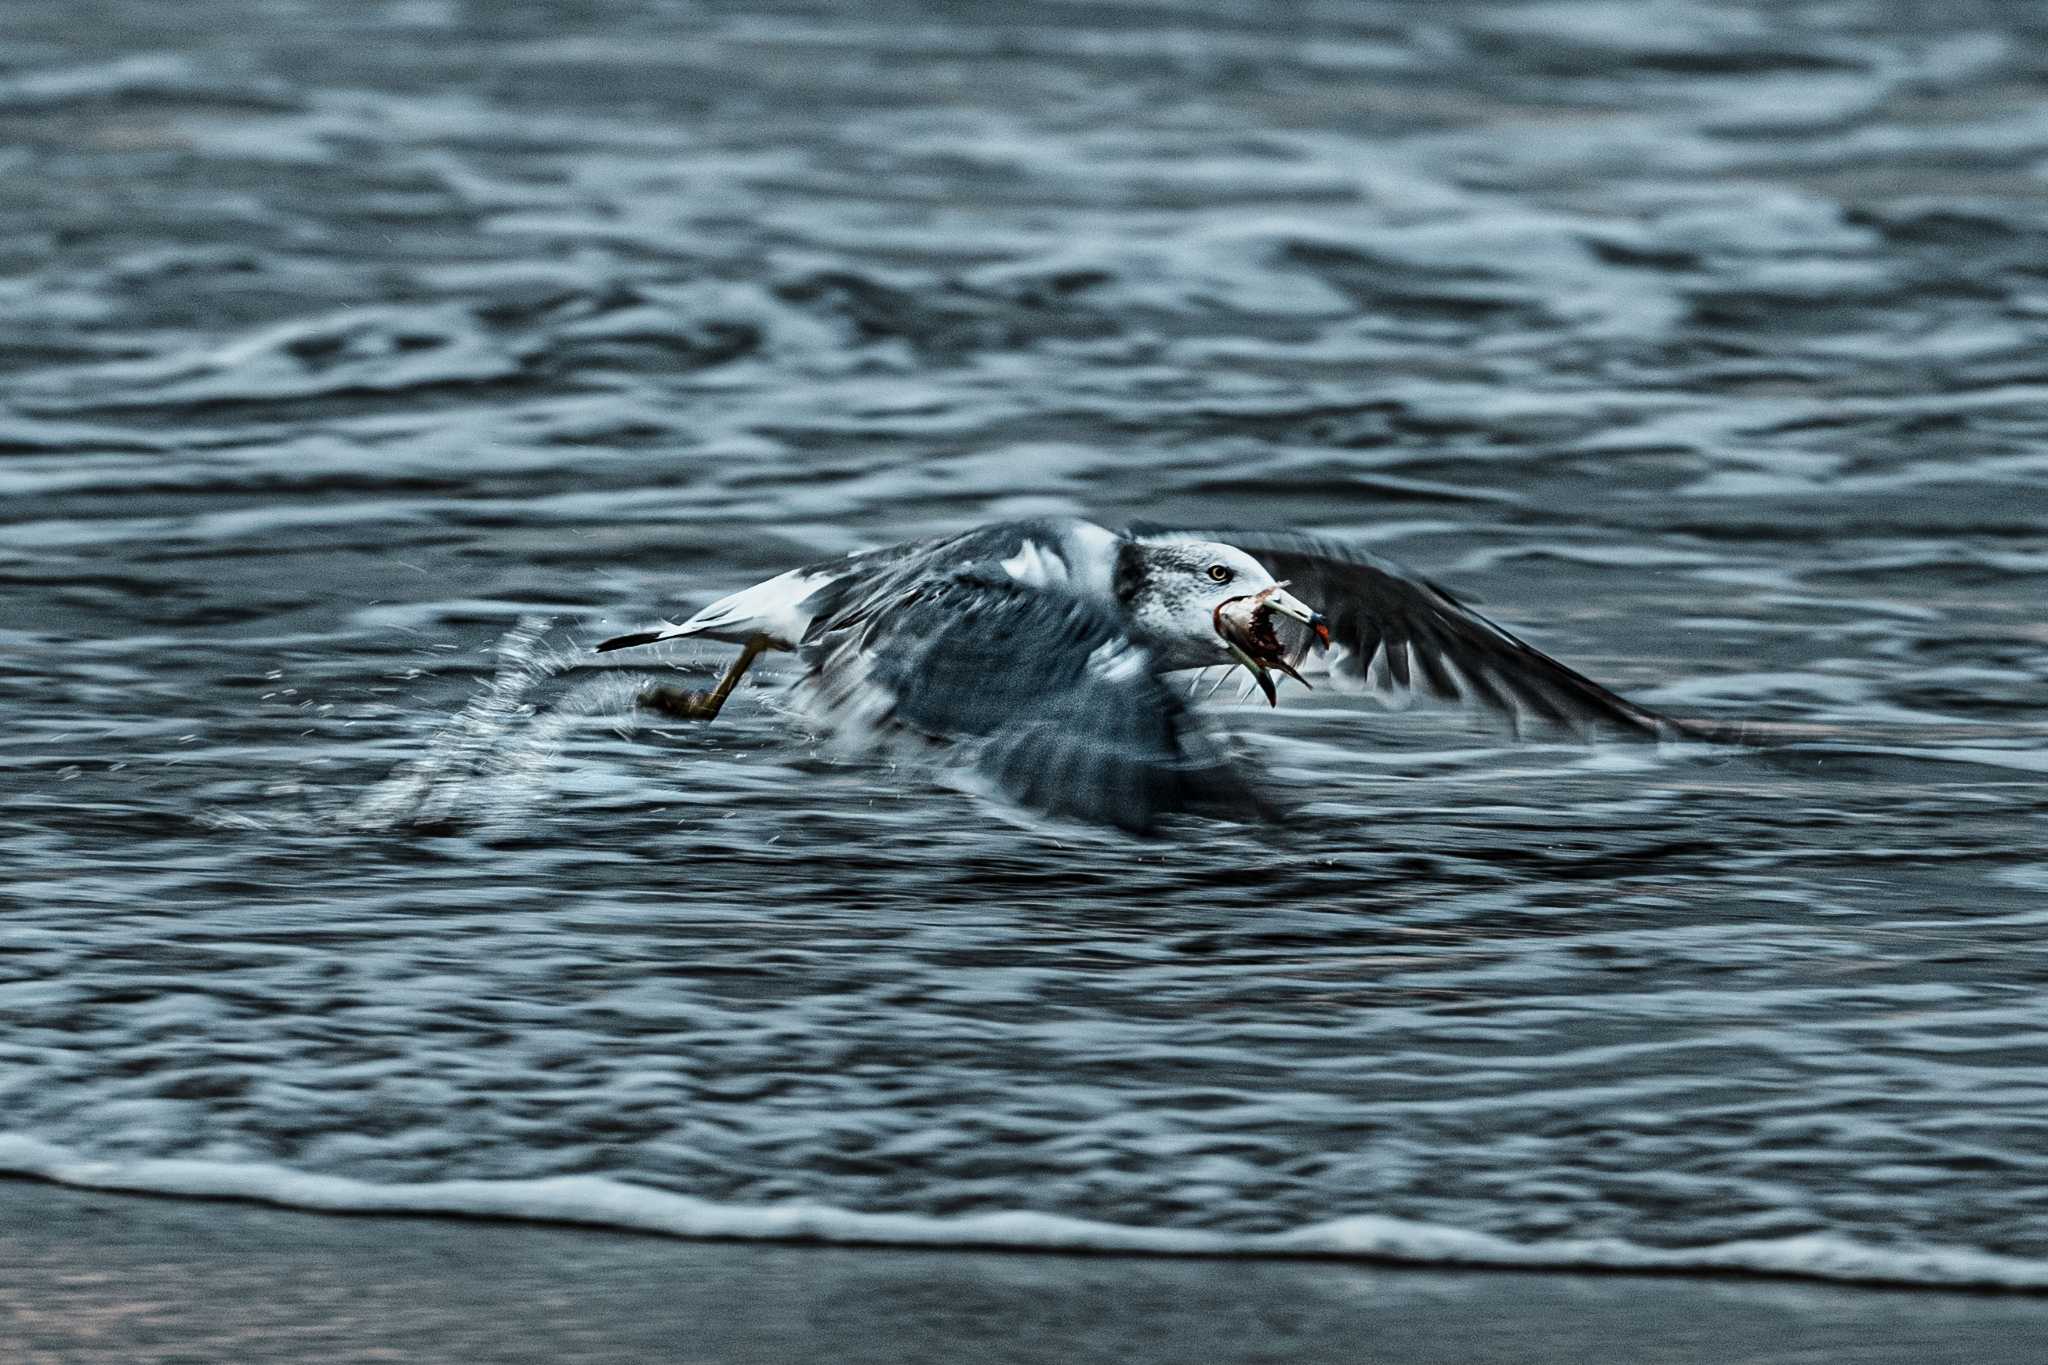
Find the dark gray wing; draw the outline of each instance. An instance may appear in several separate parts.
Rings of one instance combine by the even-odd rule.
[[[1422,690],[1440,699],[1474,701],[1504,716],[1517,729],[1528,718],[1579,730],[1609,728],[1644,737],[1675,736],[1692,728],[1631,702],[1531,646],[1436,585],[1396,563],[1340,541],[1290,532],[1163,529],[1143,526],[1131,533],[1143,537],[1167,534],[1208,538],[1239,547],[1260,561],[1298,597],[1326,615],[1331,633],[1330,674],[1363,685],[1376,679],[1402,690]],[[1281,618],[1274,623],[1295,653],[1307,649],[1306,630]]]
[[[1251,819],[1273,813],[1250,779],[1209,737],[1110,608],[1065,593],[1018,584],[994,566],[972,566],[882,586],[838,611],[803,647],[807,689],[817,713],[836,729],[861,734],[912,736],[949,750],[1018,803],[1044,812],[1149,832],[1166,816],[1189,811]]]

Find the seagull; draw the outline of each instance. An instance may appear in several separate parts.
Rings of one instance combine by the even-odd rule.
[[[1627,700],[1532,647],[1412,570],[1339,540],[1298,533],[1178,529],[1147,525],[1115,530],[1084,519],[1048,517],[989,524],[956,535],[904,542],[794,569],[715,601],[684,621],[601,641],[598,653],[693,637],[739,645],[740,653],[708,692],[655,685],[639,695],[639,705],[683,720],[713,720],[750,667],[767,651],[795,652],[804,670],[793,687],[828,730],[870,741],[905,739],[942,753],[1009,802],[1050,815],[1150,834],[1168,817],[1190,814],[1245,820],[1274,818],[1279,810],[1255,775],[1195,718],[1193,705],[1164,674],[1238,667],[1277,705],[1275,673],[1311,686],[1303,668],[1343,686],[1474,702],[1505,718],[1519,734],[1522,720],[1651,739],[1681,733],[1681,724]]]

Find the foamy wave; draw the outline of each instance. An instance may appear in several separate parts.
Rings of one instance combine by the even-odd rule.
[[[1605,1237],[1520,1244],[1494,1235],[1373,1215],[1357,1215],[1271,1235],[1131,1226],[1018,1210],[945,1218],[899,1213],[867,1213],[814,1204],[726,1205],[602,1177],[570,1176],[523,1180],[459,1180],[387,1185],[262,1165],[177,1158],[93,1159],[26,1136],[0,1135],[0,1174],[35,1177],[78,1187],[152,1194],[246,1200],[305,1210],[358,1214],[452,1215],[557,1222],[704,1239],[1086,1252],[1346,1258],[1404,1264],[1489,1268],[1758,1274],[1866,1284],[1946,1288],[2048,1291],[2048,1263],[1964,1248],[1868,1245],[1825,1233],[1692,1248],[1654,1248]]]

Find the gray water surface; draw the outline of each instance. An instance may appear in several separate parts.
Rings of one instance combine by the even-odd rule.
[[[0,99],[0,1134],[94,1159],[177,1158],[386,1184],[593,1175],[747,1209],[794,1202],[950,1225],[995,1212],[1248,1238],[1372,1217],[1396,1255],[1447,1229],[1582,1263],[1654,1253],[1865,1278],[2048,1285],[2048,720],[2048,362],[2048,17],[2026,4],[1076,5],[131,5],[15,0]],[[1603,682],[1671,713],[1750,722],[1789,747],[1771,757],[1513,741],[1475,717],[1287,691],[1282,709],[1215,707],[1307,806],[1282,832],[1193,823],[1156,842],[1021,825],[918,771],[837,755],[753,686],[710,728],[650,725],[629,703],[648,674],[585,666],[587,645],[822,554],[1038,512],[1316,527],[1405,560]],[[700,675],[719,654],[679,648],[648,663]]]

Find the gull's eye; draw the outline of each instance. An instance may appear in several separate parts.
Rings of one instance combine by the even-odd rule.
[[[1221,564],[1216,564],[1209,567],[1207,571],[1207,576],[1216,583],[1226,584],[1232,581],[1234,575],[1229,568]]]

